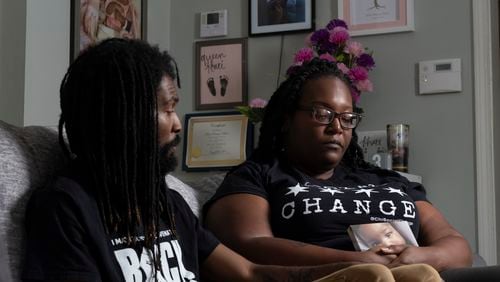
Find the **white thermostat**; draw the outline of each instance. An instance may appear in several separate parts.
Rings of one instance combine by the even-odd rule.
[[[447,59],[427,61],[423,61],[419,62],[419,94],[448,93],[462,91],[461,72],[461,61],[458,57],[454,59]]]
[[[227,10],[216,10],[218,11],[201,12],[200,17],[200,37],[206,37],[223,36],[227,35]]]

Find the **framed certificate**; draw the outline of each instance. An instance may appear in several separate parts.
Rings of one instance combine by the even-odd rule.
[[[413,0],[338,0],[338,16],[345,21],[349,27],[350,34],[353,36],[360,35],[366,35],[397,32],[412,31],[414,30]]]
[[[183,159],[183,170],[190,171],[226,170],[243,162],[251,152],[253,145],[253,126],[249,122],[247,117],[237,112],[223,112],[221,113],[204,113],[186,114],[184,127],[185,131]]]

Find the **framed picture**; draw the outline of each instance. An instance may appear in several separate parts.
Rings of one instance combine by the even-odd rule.
[[[339,18],[344,19],[349,27],[350,34],[354,36],[359,35],[366,35],[410,31],[414,30],[414,0],[338,0],[338,8]]]
[[[312,31],[314,28],[314,0],[249,0],[249,35],[252,36],[267,35],[279,33],[300,32]]]
[[[145,39],[146,32],[147,6],[147,0],[73,0],[71,3],[71,26],[70,61],[73,61],[83,49],[89,45],[104,39],[113,37]]]
[[[231,109],[237,106],[246,105],[248,100],[247,91],[247,39],[243,38],[230,39],[205,41],[196,42],[196,67],[195,110],[224,109]]]
[[[185,115],[185,129],[183,157],[183,170],[188,171],[197,171],[220,170],[228,169],[243,162],[251,152],[253,145],[253,125],[249,122],[247,117],[237,112],[222,112],[220,113],[198,113]]]

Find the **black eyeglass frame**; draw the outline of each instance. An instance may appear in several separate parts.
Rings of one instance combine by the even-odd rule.
[[[339,122],[343,130],[351,129],[355,129],[358,126],[361,121],[363,117],[361,114],[353,112],[346,112],[338,113],[335,111],[327,107],[323,106],[318,106],[314,105],[309,107],[305,106],[300,106],[296,109],[299,111],[306,111],[311,112],[311,117],[317,122],[321,124],[328,125],[330,125],[337,117],[339,120]],[[316,116],[318,109],[322,109],[327,111],[330,112],[330,117],[328,122],[325,122],[318,120]],[[341,117],[348,115],[350,119],[351,118],[355,117],[357,121],[355,125],[353,127],[350,125],[346,125],[344,121],[346,120]]]

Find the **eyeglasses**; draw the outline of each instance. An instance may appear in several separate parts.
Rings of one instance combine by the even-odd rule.
[[[332,110],[325,107],[315,106],[310,107],[299,107],[298,110],[303,111],[308,111],[312,113],[312,118],[316,121],[322,124],[328,125],[332,123],[335,118],[338,118],[342,129],[352,129],[356,128],[360,121],[361,121],[362,115],[357,113],[351,112],[346,112],[338,113]]]

